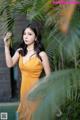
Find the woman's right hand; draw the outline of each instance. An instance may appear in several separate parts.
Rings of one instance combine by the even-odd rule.
[[[4,42],[5,46],[9,47],[10,45],[10,41],[11,43],[10,39],[11,41],[12,33],[11,32],[7,32],[4,38]]]

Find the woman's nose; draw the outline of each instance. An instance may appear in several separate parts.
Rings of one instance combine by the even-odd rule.
[[[25,36],[26,40],[28,37],[29,36]]]

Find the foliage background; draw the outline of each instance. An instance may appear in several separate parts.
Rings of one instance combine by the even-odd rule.
[[[80,5],[59,5],[61,4],[55,5],[51,4],[51,1],[49,0],[39,0],[41,1],[35,0],[2,0],[4,1],[0,1],[0,30],[2,35],[3,32],[10,31],[8,30],[13,31],[13,28],[15,24],[16,15],[19,14],[23,14],[26,16],[26,20],[28,21],[32,21],[34,20],[38,21],[39,26],[42,33],[42,40],[44,45],[46,49],[47,54],[48,54],[52,71],[56,71],[54,72],[52,72],[52,76],[51,81],[55,81],[54,86],[57,84],[60,85],[57,87],[52,87],[51,92],[52,95],[57,94],[56,92],[56,88],[59,91],[59,88],[61,88],[64,86],[65,86],[66,81],[71,81],[73,82],[68,84],[70,85],[68,87],[64,87],[64,90],[62,91],[68,91],[70,96],[69,98],[64,99],[64,103],[61,102],[61,93],[58,94],[57,99],[58,99],[62,109],[62,113],[63,113],[60,119],[62,120],[65,119],[72,120],[76,120],[80,119],[79,117],[80,111],[79,113],[80,95],[80,75],[77,73],[79,73],[80,65]],[[17,41],[15,38],[12,42],[12,47],[14,47],[21,41]],[[52,101],[55,106],[55,100],[51,98]],[[58,80],[55,80],[56,79],[54,78],[58,76]],[[45,104],[48,104],[46,101]],[[67,74],[68,71],[69,74]],[[74,76],[78,75],[77,76],[77,77]],[[47,84],[50,85],[50,84],[51,83]],[[34,93],[35,95],[35,90]],[[65,93],[64,96],[66,95]],[[72,69],[72,73],[71,71]],[[63,75],[62,73],[63,71]],[[68,76],[68,80],[67,78]],[[62,80],[63,78],[63,82]],[[75,85],[75,89],[74,87]],[[71,89],[72,87],[72,91]]]

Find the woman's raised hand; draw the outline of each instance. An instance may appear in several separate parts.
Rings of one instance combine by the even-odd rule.
[[[8,48],[10,45],[12,34],[11,32],[7,32],[4,38],[4,43]]]

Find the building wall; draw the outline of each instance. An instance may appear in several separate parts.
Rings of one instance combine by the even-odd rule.
[[[12,89],[14,93],[15,89],[15,84],[14,86],[15,82],[11,79],[11,74],[9,73],[11,73],[9,68],[7,68],[5,61],[4,46],[3,40],[1,34],[0,35],[0,101],[9,101],[12,97]],[[23,15],[17,14],[15,18],[15,23],[13,27],[13,32],[14,38],[17,42],[17,40],[20,41],[21,40],[21,36],[23,28],[25,28],[27,24],[26,18],[25,15]],[[18,74],[17,70],[15,73],[13,70],[14,74],[13,73],[14,77],[15,79],[17,75],[18,76]],[[19,82],[19,78],[20,80],[19,76],[17,79],[17,82]],[[14,70],[16,70],[15,68],[14,66]]]
[[[3,101],[1,102],[5,101],[9,101],[11,97],[11,88],[10,75],[10,71],[7,67],[5,61],[4,48],[4,44],[2,38],[2,36],[0,36],[0,101]]]

